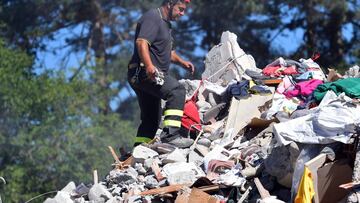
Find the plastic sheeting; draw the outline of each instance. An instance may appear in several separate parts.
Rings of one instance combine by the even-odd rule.
[[[355,128],[360,122],[360,107],[355,104],[353,104],[349,98],[342,94],[334,100],[330,101],[323,101],[328,104],[322,105],[318,108],[314,109],[312,113],[292,120],[274,125],[274,133],[277,140],[280,144],[286,145],[294,141],[299,143],[316,144],[327,144],[335,142],[349,143],[351,136],[354,132]]]

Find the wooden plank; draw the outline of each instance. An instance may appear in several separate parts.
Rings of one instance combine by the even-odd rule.
[[[111,146],[108,146],[109,149],[116,163],[117,164],[121,164],[121,162],[118,157],[117,155]]]
[[[360,186],[360,182],[349,182],[351,183],[347,183],[339,185],[340,188],[347,189],[352,189]]]
[[[121,163],[125,166],[126,165],[131,165],[133,158],[133,156],[131,156],[128,158],[123,162]]]
[[[151,168],[153,172],[154,173],[157,180],[160,181],[166,178],[161,174],[161,170],[157,163],[157,162],[154,161],[151,166]]]
[[[282,79],[265,79],[261,81],[266,85],[277,85],[281,83],[282,81]]]
[[[141,192],[139,195],[141,196],[152,195],[159,195],[169,193],[176,192],[180,190],[184,187],[186,187],[186,185],[180,184],[176,185],[173,185],[160,188],[158,188]]]
[[[221,201],[216,198],[204,192],[199,189],[196,188],[192,188],[189,198],[188,202],[191,203],[197,203],[195,202],[204,203],[218,203]]]
[[[356,128],[357,133],[357,136],[354,143],[355,143],[356,149],[356,154],[355,156],[354,165],[352,177],[352,182],[360,182],[360,145],[358,142],[359,137],[360,133],[360,129],[358,128]],[[347,201],[347,203],[353,203],[358,202],[357,193],[356,191],[352,191],[352,193],[348,196]]]
[[[314,185],[315,194],[314,197],[314,201],[315,203],[319,203],[318,183],[318,181],[317,170],[325,163],[326,159],[326,154],[325,154],[322,153],[317,156],[309,161],[305,163],[305,166],[310,170],[312,177]]]
[[[270,193],[265,189],[259,179],[256,177],[254,180],[256,186],[258,190],[262,200],[263,199],[270,197]]]
[[[93,173],[93,177],[94,185],[98,183],[98,175],[97,170],[94,170]]]
[[[198,189],[204,192],[207,192],[216,191],[220,189],[220,186],[218,185],[209,185],[211,186],[206,186],[198,187]]]

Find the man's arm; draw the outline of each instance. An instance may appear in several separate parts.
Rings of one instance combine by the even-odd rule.
[[[182,59],[179,55],[178,56],[174,50],[171,53],[171,60],[172,62],[182,66],[184,68],[191,72],[191,74],[193,74],[195,69],[193,64],[190,61],[186,61]]]
[[[149,45],[147,40],[139,38],[139,39],[136,40],[136,44],[140,59],[144,63],[146,71],[147,74],[149,78],[154,79],[156,70],[156,68],[152,63],[149,51]]]

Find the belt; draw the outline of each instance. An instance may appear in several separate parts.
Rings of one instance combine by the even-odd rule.
[[[138,67],[142,67],[142,68],[146,66],[142,63],[138,64],[140,63],[133,63],[128,65],[128,69],[137,68]]]

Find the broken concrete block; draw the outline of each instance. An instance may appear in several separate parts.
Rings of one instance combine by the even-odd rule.
[[[135,166],[134,166],[136,170],[139,174],[140,175],[145,175],[146,174],[146,170],[141,163],[135,163]]]
[[[130,203],[142,203],[143,202],[141,196],[135,195],[137,196],[132,196],[127,199],[127,202]]]
[[[82,197],[78,198],[77,197],[74,201],[74,203],[88,203],[88,201],[87,201]]]
[[[76,189],[76,186],[74,182],[72,181],[70,182],[60,191],[65,192],[66,192],[70,194],[71,193]]]
[[[199,101],[195,103],[197,104],[196,105],[198,108],[199,113],[201,113],[205,112],[211,108],[213,106],[209,105],[211,104],[205,101]]]
[[[278,182],[282,185],[286,187],[291,188],[292,182],[292,177],[294,172],[296,161],[300,153],[298,146],[293,142],[290,145],[277,147],[272,149],[270,154],[269,155],[264,161],[265,171],[269,173],[271,175],[276,177]]]
[[[157,159],[155,159],[149,158],[151,159],[146,159],[144,162],[144,167],[146,171],[150,169],[152,168],[150,167],[154,164],[152,163],[155,162],[159,163],[161,161]]]
[[[167,164],[163,167],[163,171],[166,176],[168,181],[170,185],[181,184],[190,184],[194,183],[197,179],[197,178],[205,176],[204,172],[198,167],[193,163],[179,162],[175,163],[171,163]]]
[[[186,91],[186,100],[191,99],[192,97],[196,92],[196,91],[200,85],[200,80],[194,80],[183,79],[179,80],[179,83],[183,85],[185,87]]]
[[[136,175],[128,172],[126,170],[125,172],[118,169],[111,170],[107,178],[107,181],[110,182],[117,184],[124,184],[128,185],[132,183],[136,182],[137,174],[136,172]]]
[[[173,145],[166,143],[155,143],[150,146],[152,150],[153,150],[159,153],[160,154],[166,154],[171,152],[177,148]]]
[[[209,151],[209,147],[208,147],[201,145],[196,145],[195,148],[195,150],[201,154],[202,156],[206,156],[206,155]]]
[[[229,186],[235,186],[240,187],[245,185],[247,181],[246,180],[245,178],[241,176],[240,169],[233,168],[224,174],[221,174],[217,182],[220,184],[226,185]]]
[[[211,143],[211,141],[209,139],[205,138],[200,138],[197,142],[198,145],[202,145],[208,148],[210,147]]]
[[[114,182],[118,184],[124,184],[126,185],[136,182],[136,180],[132,175],[125,173],[119,173],[115,179],[115,181]]]
[[[175,149],[174,151],[167,155],[166,156],[162,161],[163,164],[179,162],[186,162],[186,158],[183,154],[179,149]]]
[[[90,189],[82,183],[79,185],[78,185],[71,195],[74,196],[78,197],[82,196],[86,194],[88,194],[88,193]]]
[[[115,196],[120,196],[123,189],[124,188],[119,187],[115,187],[114,190],[111,191],[110,189],[112,195]]]
[[[193,162],[196,166],[200,167],[202,165],[203,161],[203,156],[202,156],[197,152],[193,150],[191,152],[190,150],[189,157],[189,162]]]
[[[88,195],[90,201],[96,201],[94,202],[104,203],[109,200],[113,197],[109,191],[107,191],[106,187],[100,184],[94,184],[91,188]]]
[[[138,175],[138,173],[134,168],[130,167],[128,168],[127,168],[125,172],[129,174],[133,177],[136,178]]]
[[[48,198],[43,202],[46,203],[57,203],[59,202],[55,202],[57,201],[52,198]]]
[[[221,39],[221,43],[217,45],[210,50],[206,56],[205,63],[205,70],[202,76],[203,80],[205,78],[211,82],[217,82],[222,81],[222,85],[225,85],[233,79],[241,80],[241,76],[250,78],[244,74],[245,70],[248,69],[256,71],[257,70],[255,60],[251,55],[247,55],[240,47],[237,42],[237,36],[233,33],[227,31],[222,33]]]
[[[222,81],[222,85],[226,86],[226,84],[230,81],[234,79],[240,80],[240,76],[238,73],[236,68],[233,63],[229,63],[228,60],[235,57],[232,54],[231,47],[231,43],[229,42],[224,42],[212,48],[206,56],[205,61],[205,70],[202,75],[202,78],[205,79],[205,78],[214,83],[217,82]],[[222,67],[226,67],[227,68],[222,68]],[[210,79],[208,78],[212,76]]]
[[[145,187],[149,188],[150,189],[157,188],[159,185],[158,181],[157,181],[153,175],[149,175],[151,176],[146,176],[145,179]]]
[[[204,113],[203,118],[203,122],[206,123],[211,122],[209,121],[214,120],[219,116],[220,112],[221,112],[226,108],[227,104],[226,102],[222,102],[222,103],[216,105],[210,108]]]
[[[117,198],[113,197],[111,198],[110,199],[105,202],[107,203],[119,203],[119,200]]]
[[[149,148],[139,145],[134,148],[133,153],[132,155],[134,159],[134,163],[144,163],[144,160],[150,159],[155,157],[159,155],[157,152]]]
[[[49,201],[47,200],[44,202],[49,203],[73,203],[73,200],[71,198],[69,193],[67,192],[59,191],[53,199]]]

